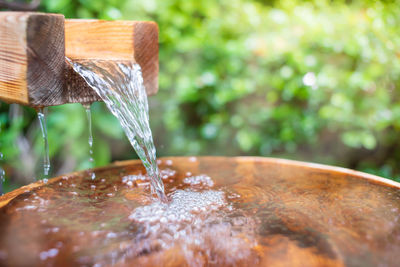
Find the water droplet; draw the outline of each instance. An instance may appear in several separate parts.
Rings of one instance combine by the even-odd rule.
[[[183,183],[188,184],[192,186],[200,185],[208,187],[210,187],[214,186],[214,182],[209,176],[205,175],[197,175],[199,176],[195,176],[187,177],[183,179]]]
[[[109,233],[105,236],[108,238],[116,238],[117,236],[118,235],[112,232]]]
[[[60,251],[56,248],[52,248],[52,249],[47,250],[49,251],[44,251],[40,252],[40,254],[39,255],[41,260],[45,260],[49,258],[55,257],[58,253]]]
[[[49,149],[48,141],[47,126],[46,120],[47,116],[47,107],[43,108],[39,108],[38,113],[38,118],[40,126],[42,132],[42,136],[44,145],[44,150],[43,169],[44,175],[46,178],[49,174],[50,168]]]
[[[88,131],[89,135],[88,135],[89,153],[89,162],[94,163],[93,154],[93,142],[92,123],[92,119],[91,108],[91,104],[89,103],[85,103],[83,104],[82,104],[85,109],[87,118],[88,126]],[[93,166],[93,164],[92,163],[92,168]]]

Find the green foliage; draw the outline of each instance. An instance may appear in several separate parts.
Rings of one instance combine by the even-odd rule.
[[[166,150],[159,150],[160,154],[203,154],[280,156],[321,162],[368,170],[389,164],[391,171],[383,172],[386,177],[397,176],[400,170],[395,163],[400,157],[393,147],[398,145],[398,130],[400,61],[398,52],[400,19],[397,15],[400,9],[397,1],[379,2],[364,2],[354,1],[349,5],[341,1],[284,1],[264,4],[259,1],[228,0],[214,1],[153,0],[149,1],[128,1],[122,9],[124,18],[156,20],[160,27],[160,94],[152,99],[155,103],[152,112],[153,128],[156,133],[162,132]]]
[[[168,155],[251,155],[274,156],[326,163],[354,168],[392,178],[399,177],[400,141],[400,53],[400,6],[398,1],[300,1],[222,0],[218,1],[172,0],[108,0],[104,1],[84,0],[44,0],[42,11],[63,13],[68,17],[114,19],[155,20],[160,27],[160,93],[150,99],[150,118],[159,156]],[[74,168],[88,168],[87,122],[83,109],[78,104],[50,108],[49,123],[50,151],[57,166],[71,160]],[[97,103],[93,107],[96,165],[104,165],[111,160],[131,158],[133,153],[116,120],[106,110],[103,104]],[[24,118],[15,119],[11,124],[7,118],[8,106],[2,106],[2,121],[1,148],[11,169],[19,164],[21,156],[13,141],[21,133],[34,136],[36,155],[40,154],[42,143],[36,127],[30,130],[35,119],[34,111],[24,108]]]

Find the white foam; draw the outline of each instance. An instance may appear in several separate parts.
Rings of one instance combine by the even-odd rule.
[[[245,216],[235,214],[234,208],[227,204],[224,192],[215,190],[195,191],[186,189],[176,191],[170,195],[171,201],[167,204],[159,202],[155,202],[149,205],[136,208],[129,218],[143,227],[140,236],[140,242],[131,247],[131,255],[139,255],[143,249],[147,251],[154,247],[165,249],[176,247],[185,258],[188,266],[204,266],[211,261],[217,265],[233,265],[242,260],[255,258],[253,247],[257,245],[255,237],[255,224],[253,219]]]
[[[224,193],[219,191],[212,191],[210,190],[201,192],[197,192],[186,189],[187,190],[176,190],[171,196],[171,202],[167,204],[160,202],[155,202],[150,205],[138,207],[129,217],[132,220],[143,223],[147,223],[154,224],[152,223],[180,222],[184,221],[188,222],[193,221],[197,214],[218,209],[220,207],[225,205]]]

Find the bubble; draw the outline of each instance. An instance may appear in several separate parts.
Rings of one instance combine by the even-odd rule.
[[[122,183],[127,185],[130,187],[134,186],[134,185],[138,186],[149,185],[150,179],[151,178],[147,175],[140,174],[137,174],[133,175],[127,175],[123,177],[122,178]],[[160,170],[159,175],[163,180],[168,179],[176,175],[176,171],[168,168]]]
[[[160,171],[160,175],[162,179],[167,179],[172,177],[176,175],[176,171],[168,168],[165,169],[161,170]]]
[[[158,201],[145,206],[137,207],[128,218],[141,226],[143,238],[131,248],[130,253],[140,255],[141,251],[151,251],[151,244],[156,244],[163,249],[175,248],[186,257],[186,262],[191,266],[205,266],[207,262],[198,262],[205,259],[212,260],[214,266],[225,265],[234,266],[239,261],[256,257],[254,248],[257,244],[255,237],[255,223],[252,218],[241,215],[235,214],[235,209],[228,205],[223,191],[211,190],[195,191],[189,188],[184,190],[177,190],[170,194],[170,202],[166,204]],[[209,176],[193,176],[188,182],[197,184],[213,182]]]
[[[214,186],[214,182],[209,176],[205,175],[202,174],[202,175],[188,177],[183,179],[183,183],[191,185],[191,186],[196,185],[200,185],[208,187],[210,187]]]
[[[139,174],[137,175],[128,175],[123,177],[122,179],[122,183],[127,184],[129,182],[143,181],[150,179],[145,175]]]
[[[56,256],[58,254],[59,250],[57,248],[53,248],[46,251],[40,252],[40,254],[39,255],[41,260],[46,260],[47,258],[51,258]]]
[[[129,217],[132,220],[149,223],[156,222],[168,222],[173,220],[190,221],[194,218],[196,213],[205,212],[213,206],[216,207],[220,207],[225,205],[224,193],[220,191],[214,191],[210,190],[201,192],[198,192],[187,189],[185,190],[176,190],[171,196],[171,202],[167,203],[155,202],[147,206],[138,207]]]
[[[117,234],[112,232],[109,233],[105,236],[108,238],[116,238],[117,236]]]

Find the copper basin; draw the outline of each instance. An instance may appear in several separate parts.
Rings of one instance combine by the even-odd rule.
[[[144,173],[144,168],[138,160],[118,162],[106,167],[95,169],[96,179],[91,181],[88,170],[50,179],[46,184],[40,181],[18,189],[0,197],[0,266],[188,266],[196,264],[211,266],[400,266],[400,184],[390,180],[368,174],[337,167],[280,159],[253,157],[173,157],[160,159],[160,169],[172,171],[167,175],[166,188],[179,188],[181,181],[188,175],[206,174],[214,180],[213,189],[232,192],[241,197],[232,204],[236,209],[243,209],[249,219],[252,237],[239,234],[236,245],[227,237],[226,243],[233,248],[229,253],[214,244],[212,249],[199,251],[195,262],[189,262],[181,247],[171,246],[167,249],[157,246],[138,249],[139,245],[136,233],[141,229],[138,223],[133,223],[128,218],[135,208],[148,202],[140,200],[149,189],[139,183],[127,186],[120,181],[127,175]],[[232,259],[245,249],[249,249],[249,254],[235,261],[223,260],[223,252]],[[249,246],[251,237],[255,241]]]

